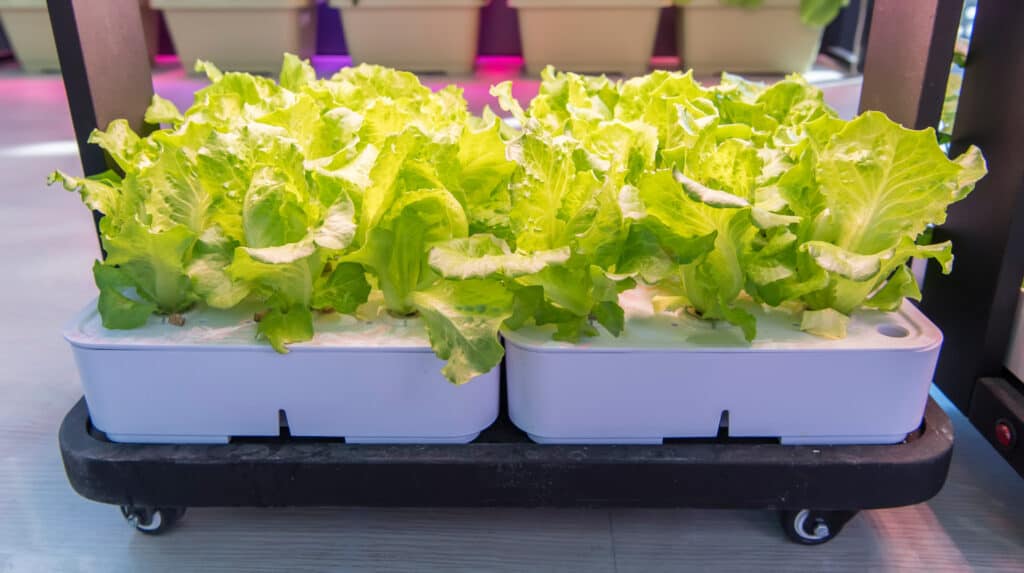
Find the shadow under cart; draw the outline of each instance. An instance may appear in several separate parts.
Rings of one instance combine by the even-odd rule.
[[[904,506],[924,502],[939,492],[946,478],[952,454],[953,432],[949,417],[930,398],[920,428],[895,445],[792,446],[771,439],[729,438],[725,427],[717,438],[668,440],[658,445],[537,445],[510,422],[504,403],[497,421],[471,443],[459,445],[346,444],[343,439],[294,438],[286,435],[274,438],[235,438],[227,444],[129,444],[112,442],[92,426],[84,398],[69,411],[60,427],[59,442],[67,476],[73,488],[87,499],[121,506],[122,515],[138,530],[152,535],[166,531],[182,518],[187,507],[359,506],[364,507],[647,507],[739,508],[777,510],[784,533],[795,543],[817,545],[832,539],[859,510]]]

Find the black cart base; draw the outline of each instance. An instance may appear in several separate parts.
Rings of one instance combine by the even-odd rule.
[[[71,487],[88,499],[122,506],[123,513],[141,532],[164,531],[190,507],[232,506],[525,507],[693,507],[779,509],[785,530],[795,542],[815,544],[830,540],[858,510],[902,506],[923,502],[938,493],[947,477],[954,436],[949,418],[933,400],[928,402],[922,427],[901,444],[886,446],[783,446],[776,442],[732,439],[675,440],[663,445],[536,445],[510,423],[505,413],[473,443],[462,445],[356,445],[337,440],[283,438],[234,440],[226,445],[145,445],[112,443],[91,427],[84,399],[70,410],[60,429],[60,447]]]

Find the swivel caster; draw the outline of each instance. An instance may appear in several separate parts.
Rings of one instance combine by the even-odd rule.
[[[140,532],[151,535],[163,533],[169,529],[185,514],[186,508],[151,508],[131,506],[120,506],[122,515],[130,525]]]
[[[819,511],[806,509],[796,511],[790,510],[780,511],[781,525],[788,537],[795,543],[807,545],[819,545],[827,542],[839,534],[843,527],[857,512],[853,511]]]

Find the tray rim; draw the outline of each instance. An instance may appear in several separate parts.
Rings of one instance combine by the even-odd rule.
[[[548,338],[540,341],[516,331],[500,330],[507,345],[512,345],[521,351],[533,353],[572,354],[614,354],[618,353],[635,354],[665,353],[678,354],[770,354],[774,355],[811,353],[866,352],[907,353],[921,352],[926,353],[940,348],[943,342],[943,334],[938,328],[925,314],[907,299],[900,308],[892,313],[902,315],[904,319],[918,328],[920,332],[911,339],[921,340],[921,344],[901,347],[884,346],[856,347],[838,347],[832,348],[814,347],[756,348],[757,338],[751,346],[709,346],[705,347],[673,346],[669,345],[654,347],[605,346],[597,347],[580,344],[554,346]],[[627,317],[625,329],[629,329],[629,321]]]
[[[171,342],[156,344],[145,342],[128,342],[120,341],[107,343],[95,341],[91,336],[87,340],[83,335],[81,326],[88,320],[98,319],[98,296],[91,300],[66,323],[62,329],[62,336],[73,348],[87,350],[145,352],[237,352],[241,351],[250,352],[277,353],[268,343],[257,341],[254,336],[252,342],[243,344],[231,343]],[[288,345],[288,353],[325,352],[341,353],[346,352],[371,353],[434,353],[425,333],[422,344],[380,345],[345,345],[294,343]]]

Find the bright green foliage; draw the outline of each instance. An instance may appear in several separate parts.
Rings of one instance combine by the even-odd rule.
[[[155,305],[147,301],[135,299],[122,294],[122,289],[132,286],[132,282],[121,269],[96,262],[93,268],[95,281],[100,291],[98,305],[103,324],[106,328],[117,329],[127,329],[136,328],[145,324],[149,317],[156,309]]]
[[[655,130],[639,124],[629,125],[614,118],[613,110],[618,98],[618,85],[606,79],[555,73],[549,68],[544,71],[540,92],[525,112],[512,97],[509,82],[491,88],[503,108],[521,121],[522,131],[509,145],[508,155],[517,162],[510,186],[510,243],[514,244],[518,258],[505,260],[510,255],[486,252],[474,266],[503,265],[506,278],[513,278],[510,287],[515,293],[517,312],[512,321],[515,325],[531,320],[538,325],[553,324],[557,339],[574,341],[597,332],[592,323],[600,324],[615,335],[622,330],[624,318],[617,301],[619,292],[634,285],[632,277],[612,274],[629,234],[619,198],[623,187],[637,184],[647,164],[653,160],[657,143]],[[538,272],[526,272],[532,263],[538,267],[544,259],[550,264]]]
[[[825,104],[821,91],[795,75],[769,86],[725,74],[717,87],[703,88],[691,75],[661,71],[622,82],[545,70],[538,96],[526,111],[518,108],[507,85],[494,88],[500,103],[524,125],[523,134],[509,149],[521,166],[512,179],[512,238],[517,248],[528,252],[568,245],[572,254],[567,264],[517,279],[517,283],[541,288],[520,293],[519,310],[533,308],[537,323],[547,320],[559,324],[557,336],[571,339],[594,331],[579,318],[605,316],[615,299],[588,297],[587,264],[616,279],[631,278],[655,286],[660,308],[688,308],[694,316],[736,324],[749,341],[756,336],[756,321],[741,302],[748,298],[769,305],[795,305],[809,309],[803,324],[806,330],[826,336],[842,336],[850,313],[861,306],[893,311],[905,299],[921,296],[905,265],[909,257],[936,258],[948,273],[952,258],[949,244],[919,245],[914,241],[928,226],[942,223],[948,205],[966,196],[986,169],[976,148],[952,162],[944,156],[931,131],[907,131],[876,112],[847,122]],[[597,215],[576,216],[575,206],[589,202]]]
[[[79,192],[87,206],[103,213],[101,239],[109,257],[94,268],[103,322],[108,328],[134,328],[145,324],[150,315],[188,312],[195,304],[227,309],[254,300],[263,306],[256,329],[278,352],[314,336],[313,310],[353,313],[367,300],[373,287],[381,290],[389,313],[423,315],[436,354],[450,361],[443,372],[459,383],[494,367],[502,356],[497,330],[514,307],[506,276],[519,265],[534,273],[568,258],[568,249],[508,261],[485,276],[471,272],[447,281],[430,265],[430,248],[453,240],[510,237],[511,205],[508,182],[517,164],[506,157],[506,141],[515,136],[491,111],[474,118],[457,87],[433,92],[411,74],[374,66],[348,67],[329,79],[318,79],[309,63],[287,54],[278,81],[247,74],[223,72],[207,62],[196,63],[212,82],[195,94],[193,105],[182,114],[171,102],[155,96],[144,119],[165,127],[141,138],[121,119],[90,137],[110,155],[118,169],[90,179],[55,173],[51,180]]]
[[[474,279],[462,281],[442,281],[414,294],[414,303],[427,326],[432,346],[439,357],[449,361],[442,372],[450,379],[457,382],[466,380],[492,369],[503,357],[503,349],[497,333],[512,311],[512,296],[500,282]]]
[[[93,268],[104,326],[136,329],[155,314],[182,313],[199,304],[222,309],[253,302],[262,305],[256,333],[279,351],[314,336],[314,312],[354,313],[377,289],[388,313],[421,316],[446,377],[460,384],[496,366],[504,353],[497,332],[530,324],[549,327],[556,340],[576,341],[604,330],[618,336],[627,326],[618,295],[641,282],[655,289],[654,306],[733,325],[752,341],[757,326],[750,302],[800,309],[802,329],[821,336],[842,337],[852,313],[864,307],[890,311],[921,294],[905,263],[912,257],[935,259],[949,273],[952,263],[951,243],[927,244],[925,230],[944,221],[947,206],[964,198],[985,173],[985,161],[976,147],[952,161],[938,147],[933,130],[907,131],[877,112],[842,121],[825,103],[821,91],[795,75],[769,86],[724,74],[718,87],[703,87],[689,74],[660,71],[623,82],[544,70],[538,96],[523,110],[507,82],[491,88],[500,106],[520,124],[515,129],[488,110],[474,117],[455,86],[433,92],[408,73],[367,65],[344,69],[329,79],[317,79],[309,63],[288,55],[278,81],[196,64],[212,80],[183,114],[169,101],[155,97],[145,119],[166,126],[141,138],[119,119],[89,138],[107,152],[118,169],[86,179],[55,173],[50,180],[79,193],[85,205],[104,214],[99,230],[108,258]],[[806,0],[803,11],[820,22],[843,3]]]

